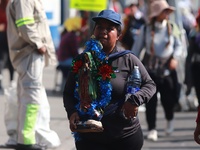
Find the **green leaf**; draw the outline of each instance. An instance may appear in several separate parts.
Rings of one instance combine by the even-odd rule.
[[[111,74],[112,79],[113,78],[116,78],[116,74],[112,73],[114,74]]]

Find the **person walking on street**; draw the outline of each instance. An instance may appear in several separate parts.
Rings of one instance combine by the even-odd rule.
[[[200,43],[200,8],[197,16],[196,19],[196,26],[193,28],[192,29],[189,35],[189,41],[188,54],[186,58],[185,69],[185,80],[184,82],[187,88],[186,93],[186,95],[189,95],[191,92],[192,87],[194,86],[195,91],[198,101],[198,108],[200,105],[200,78],[199,80],[200,72]]]
[[[136,3],[131,3],[128,8],[129,12],[130,11],[124,19],[124,28],[122,32],[121,40],[120,40],[122,44],[125,48],[126,49],[131,50],[132,47],[140,32],[140,27],[145,24],[145,20],[142,13],[138,8],[138,4]]]
[[[174,129],[173,125],[174,115],[174,107],[178,101],[179,97],[179,91],[178,84],[179,86],[177,75],[176,68],[178,64],[177,60],[180,56],[182,50],[180,38],[179,40],[178,28],[175,23],[169,22],[169,14],[173,12],[176,9],[173,7],[168,5],[168,3],[164,0],[157,1],[152,1],[150,5],[150,24],[141,27],[141,33],[138,38],[133,47],[132,50],[136,55],[136,56],[141,57],[141,52],[144,47],[145,49],[145,53],[142,61],[144,65],[148,71],[150,75],[155,82],[157,87],[157,92],[152,98],[149,103],[146,104],[146,118],[149,132],[146,139],[157,141],[158,135],[156,128],[156,112],[158,97],[157,93],[160,92],[160,97],[161,103],[164,109],[165,117],[167,121],[166,131],[166,135],[170,135]]]
[[[200,70],[200,10],[199,8],[198,14],[196,18],[196,25],[195,27],[191,29],[189,36],[189,41],[188,54],[186,58],[185,69],[185,79],[184,83],[185,83],[187,88],[186,93],[186,95],[189,95],[191,92],[192,87],[194,86],[194,87],[198,101],[198,106],[197,108],[198,112],[196,120],[196,126],[194,132],[194,139],[198,145],[199,143],[200,145],[200,92],[199,94],[200,86],[200,78],[199,80],[200,73],[199,68]]]
[[[79,52],[78,51],[80,42],[79,38],[78,34],[79,35],[81,27],[81,20],[83,19],[76,17],[72,18],[68,18],[64,23],[64,29],[61,35],[59,46],[57,52],[56,50],[58,62],[59,63],[58,66],[62,73],[62,81],[61,92],[63,92],[64,87],[68,73],[70,70],[71,65],[72,61],[73,58],[78,55]]]
[[[7,22],[8,20],[7,32],[10,58],[13,66],[18,74],[17,92],[18,100],[18,112],[14,112],[18,114],[18,127],[16,131],[17,136],[16,143],[16,150],[40,150],[52,147],[57,147],[61,144],[58,135],[54,131],[50,130],[49,124],[50,120],[50,111],[49,104],[46,93],[45,89],[42,82],[44,66],[56,64],[56,56],[54,47],[43,5],[41,0],[10,0],[7,6]]]
[[[67,80],[63,94],[63,101],[68,117],[71,131],[74,132],[76,149],[79,150],[124,150],[141,150],[143,145],[143,135],[137,114],[139,106],[149,101],[156,91],[156,86],[154,82],[150,77],[147,71],[138,58],[129,51],[125,50],[117,45],[117,43],[121,34],[121,15],[111,10],[103,10],[96,16],[91,19],[96,23],[93,31],[93,35],[90,40],[86,42],[86,47],[83,53],[78,55],[72,62],[72,68]],[[137,87],[141,90],[128,94],[126,90],[127,86],[128,78],[137,67],[139,67],[139,71],[141,75],[140,81],[141,85]]]

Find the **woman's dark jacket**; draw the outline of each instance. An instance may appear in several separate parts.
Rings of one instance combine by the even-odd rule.
[[[140,91],[139,91],[131,97],[135,103],[135,104],[139,106],[143,104],[148,102],[155,93],[156,91],[156,86],[154,82],[151,78],[139,59],[134,55],[129,53],[120,57],[112,62],[112,66],[117,68],[116,72],[115,70],[116,78],[111,78],[111,83],[113,88],[112,91],[112,98],[111,103],[115,103],[119,101],[124,100],[126,92],[126,84],[129,74],[133,71],[134,65],[140,66],[139,67],[142,79],[142,83]],[[100,133],[85,133],[81,135],[82,137],[90,139],[90,140],[99,141],[99,140],[107,142],[113,141],[115,139],[120,138],[124,138],[133,134],[140,128],[140,125],[138,117],[135,119],[126,119],[121,115],[120,110],[120,105],[118,110],[103,117],[101,121],[103,125],[104,132]],[[78,101],[74,96],[75,82],[75,75],[71,72],[67,80],[63,95],[64,105],[69,119],[76,110],[75,106]],[[120,51],[119,48],[115,48],[112,53]]]

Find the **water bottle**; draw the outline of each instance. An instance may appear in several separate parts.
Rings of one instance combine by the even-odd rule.
[[[127,83],[127,89],[126,93],[127,92],[125,96],[125,101],[129,101],[130,103],[135,104],[130,97],[131,97],[131,95],[136,93],[136,92],[140,90],[141,82],[141,75],[139,69],[139,67],[138,66],[134,66],[134,69],[128,78]],[[127,118],[124,113],[124,112],[123,110],[121,114],[126,118]],[[133,117],[133,119],[135,119],[137,115],[136,113],[136,116]]]
[[[130,76],[128,77],[127,84],[127,94],[134,94],[138,91],[140,90],[141,82],[141,75],[139,69],[139,67],[138,66],[134,66],[134,69]]]

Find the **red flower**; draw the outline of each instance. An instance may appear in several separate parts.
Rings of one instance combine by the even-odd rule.
[[[106,78],[111,79],[111,74],[113,73],[112,66],[110,66],[107,64],[104,65],[99,67],[99,71],[98,74],[101,75],[103,80],[106,80]]]
[[[73,71],[74,73],[78,73],[78,70],[82,67],[83,63],[81,60],[79,60],[75,62],[73,66]]]

